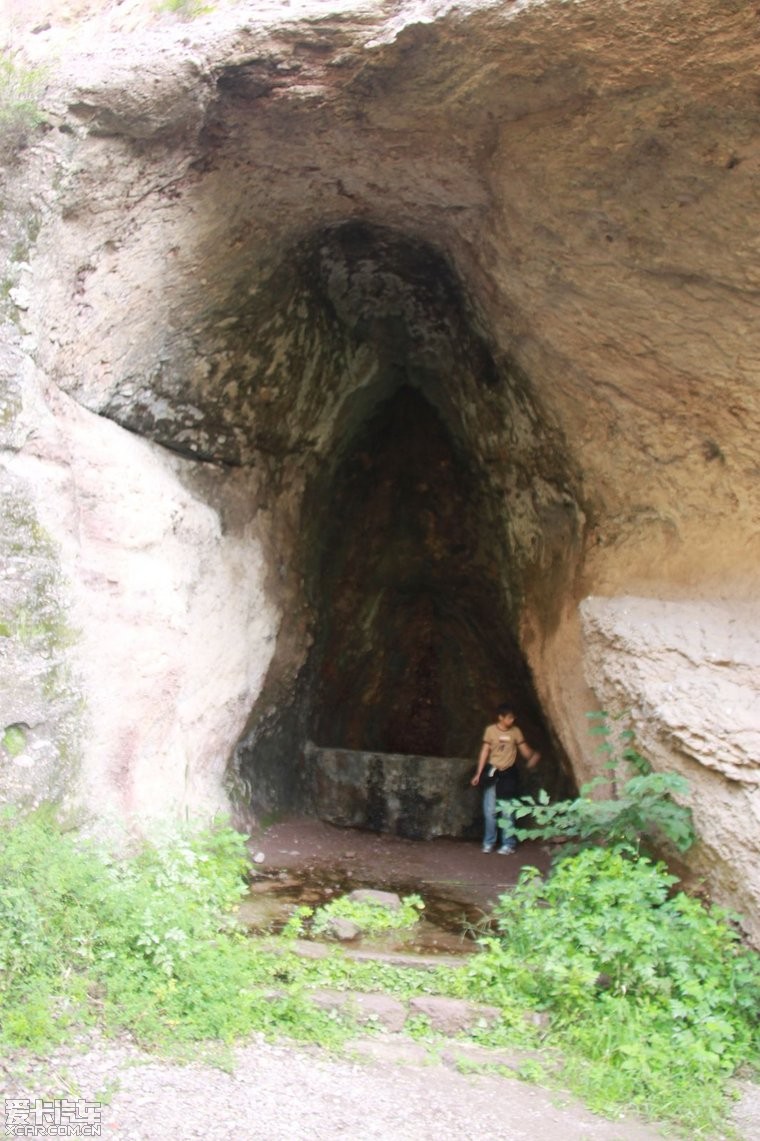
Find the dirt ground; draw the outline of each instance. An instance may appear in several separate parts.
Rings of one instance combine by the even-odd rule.
[[[60,1049],[44,1060],[20,1054],[0,1063],[0,1098],[29,1099],[33,1108],[39,1097],[82,1098],[97,1105],[98,1134],[119,1141],[300,1141],[426,1141],[440,1135],[451,1141],[558,1141],[662,1141],[662,1131],[632,1119],[611,1121],[595,1116],[571,1097],[487,1072],[462,1072],[444,1059],[436,1060],[415,1043],[391,1035],[362,1040],[340,1057],[315,1048],[271,1044],[257,1036],[230,1052],[223,1069],[197,1061],[182,1065],[151,1056],[127,1042],[106,1041],[94,1034],[78,1046]]]
[[[300,874],[312,873],[324,878],[325,873],[333,873],[382,890],[418,891],[424,897],[426,889],[486,913],[501,893],[516,882],[523,866],[532,865],[544,871],[549,868],[550,854],[544,846],[527,842],[512,856],[484,855],[479,842],[444,839],[415,841],[393,836],[335,827],[313,819],[290,817],[252,834],[251,851],[264,857],[258,866],[263,870],[286,870]]]

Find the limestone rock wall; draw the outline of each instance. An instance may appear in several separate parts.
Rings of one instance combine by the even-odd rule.
[[[753,603],[664,601],[650,598],[594,598],[585,599],[581,607],[587,676],[602,701],[619,710],[630,710],[640,748],[661,769],[680,772],[690,780],[690,801],[700,842],[690,859],[692,870],[723,897],[735,899],[755,934],[757,913],[755,871],[760,853],[760,709],[760,643],[757,638],[757,608]]]
[[[280,616],[263,593],[266,570],[261,537],[249,519],[240,527],[235,519],[235,498],[252,495],[251,481],[218,478],[200,491],[188,464],[81,408],[54,388],[43,392],[38,376],[25,377],[26,413],[30,418],[26,440],[7,459],[4,473],[32,522],[19,522],[11,542],[23,548],[17,557],[24,590],[6,588],[3,607],[5,684],[0,705],[2,724],[23,724],[26,740],[16,755],[7,749],[0,790],[17,801],[19,770],[26,778],[28,802],[59,798],[84,821],[92,817],[122,822],[229,810],[225,785],[228,762],[271,659]],[[4,517],[8,528],[21,514],[6,498]],[[57,607],[48,597],[55,582]],[[18,668],[20,654],[26,654],[26,669]]]

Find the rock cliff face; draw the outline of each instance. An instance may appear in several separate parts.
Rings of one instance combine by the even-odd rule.
[[[582,715],[602,702],[628,709],[653,763],[688,773],[703,843],[693,862],[723,899],[740,904],[759,936],[758,475],[756,433],[760,355],[760,138],[756,73],[758,14],[734,0],[387,2],[321,0],[223,5],[190,21],[141,1],[52,6],[10,3],[14,67],[45,85],[41,123],[5,142],[0,415],[5,576],[0,591],[2,796],[29,802],[51,796],[113,820],[216,811],[286,807],[307,742],[359,750],[475,756],[481,724],[505,693],[515,698],[525,732],[544,752],[545,782],[558,792],[595,770]]]

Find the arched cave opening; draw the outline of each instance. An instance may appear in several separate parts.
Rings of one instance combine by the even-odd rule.
[[[507,693],[530,723],[530,730],[544,737],[538,703],[505,606],[500,580],[499,539],[483,521],[490,514],[483,492],[465,458],[456,450],[437,412],[417,390],[405,385],[380,405],[357,436],[334,473],[330,509],[321,524],[316,641],[309,735],[317,744],[354,750],[445,757],[470,757],[477,748],[480,710],[492,711]]]
[[[460,796],[440,765],[440,787],[420,790],[403,775],[400,788],[378,788],[378,755],[409,757],[407,774],[422,757],[476,760],[482,729],[501,700],[514,702],[525,736],[544,754],[540,782],[556,794],[572,785],[561,749],[543,714],[520,642],[520,615],[526,569],[541,539],[544,577],[550,593],[573,545],[573,513],[563,452],[535,406],[527,379],[493,353],[449,263],[429,245],[382,227],[355,222],[329,227],[299,244],[288,260],[289,313],[306,315],[311,327],[295,335],[311,339],[297,403],[313,413],[312,434],[324,442],[303,464],[303,493],[293,565],[300,589],[301,613],[283,619],[303,623],[307,648],[292,679],[273,669],[235,758],[255,812],[298,810],[330,818],[329,791],[315,785],[315,749],[343,750],[337,784],[353,783],[352,799],[400,797],[407,802],[407,823],[383,809],[365,817],[360,809],[349,819],[414,835],[426,834],[419,803]],[[551,514],[542,513],[537,489],[558,488]],[[495,461],[506,453],[507,486],[494,477]],[[323,421],[326,406],[333,408],[329,431]]]

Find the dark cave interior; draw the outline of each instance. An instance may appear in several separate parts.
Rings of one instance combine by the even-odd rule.
[[[551,792],[566,791],[571,783],[561,750],[543,714],[519,640],[520,582],[506,496],[493,480],[489,453],[511,434],[511,421],[531,422],[528,446],[510,452],[516,482],[527,488],[533,478],[563,482],[563,462],[532,404],[526,378],[511,373],[508,362],[497,362],[451,267],[433,248],[382,228],[353,223],[320,232],[292,254],[293,278],[276,271],[292,314],[294,296],[306,298],[298,311],[320,317],[301,337],[310,358],[301,362],[293,349],[288,366],[310,386],[301,403],[316,415],[333,402],[333,433],[306,481],[296,557],[309,623],[310,650],[287,692],[266,685],[258,716],[237,749],[237,766],[250,788],[254,811],[311,810],[306,743],[354,752],[476,758],[482,730],[502,700],[514,703],[523,732],[545,758],[540,781]],[[319,423],[292,428],[300,449],[307,426],[318,437]],[[357,360],[363,360],[363,384],[350,379]],[[267,296],[270,315],[277,297]]]

